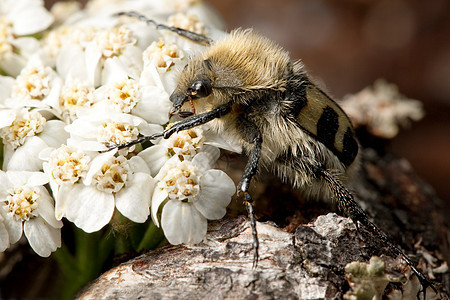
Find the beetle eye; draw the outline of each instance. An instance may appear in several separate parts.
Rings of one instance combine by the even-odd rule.
[[[212,90],[211,83],[209,80],[203,79],[204,80],[199,80],[194,82],[191,86],[190,91],[192,95],[197,97],[199,98],[206,97],[211,94]]]

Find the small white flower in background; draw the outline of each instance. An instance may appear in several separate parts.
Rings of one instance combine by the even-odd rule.
[[[209,34],[213,31],[211,27],[204,25],[206,24],[195,15],[190,13],[178,12],[180,13],[171,14],[167,19],[165,23],[169,26],[176,27],[197,33],[197,34],[207,36],[211,38],[215,38]],[[188,57],[195,55],[200,52],[204,49],[204,45],[197,43],[185,38],[181,37],[173,32],[168,32],[165,37],[166,42],[175,42],[184,52]]]
[[[53,29],[46,33],[44,37],[41,41],[41,46],[42,54],[51,67],[55,67],[57,59],[61,60],[61,63],[65,63],[72,66],[75,61],[77,62],[77,67],[80,67],[80,63],[84,63],[84,61],[77,60],[66,60],[71,56],[74,58],[73,52],[80,51],[78,52],[83,52],[89,43],[94,40],[99,29],[94,27],[62,25]],[[60,72],[62,68],[58,68],[58,72]],[[66,55],[60,56],[61,52]]]
[[[400,94],[396,85],[390,84],[384,80],[377,80],[372,87],[368,87],[356,94],[352,95],[346,96],[341,103],[343,108],[353,122],[355,127],[365,126],[369,132],[375,136],[388,139],[392,138],[398,134],[400,127],[405,127],[409,125],[411,120],[417,121],[423,118],[424,114],[422,103],[417,100],[410,99]]]
[[[207,220],[215,220],[224,217],[226,213],[226,208],[236,190],[234,183],[229,176],[220,170],[212,169],[218,156],[218,149],[217,152],[202,152],[196,155],[192,161],[185,160],[181,162],[176,155],[166,163],[155,178],[158,182],[152,197],[152,218],[156,225],[161,225],[166,237],[171,244],[190,243],[200,243],[204,238],[207,231]],[[160,223],[159,221],[158,212],[163,204]]]
[[[114,56],[118,56],[123,53],[125,49],[129,46],[133,45],[137,42],[132,36],[132,32],[124,26],[116,27],[109,30],[104,30],[99,32],[95,39],[95,42],[103,57],[106,58],[110,58]]]
[[[72,16],[81,11],[81,3],[76,1],[63,1],[65,2],[60,1],[59,2],[55,2],[52,6],[50,11],[53,16],[55,19],[55,23],[57,24],[61,24],[65,22]]]
[[[3,225],[8,233],[8,237],[5,241],[2,235],[2,240],[0,244],[0,249],[7,242],[8,246],[17,242],[24,233],[34,251],[41,256],[47,257],[61,245],[61,238],[60,229],[63,224],[55,218],[53,200],[43,185],[49,181],[44,173],[38,172],[8,171],[6,172],[0,171],[0,214],[3,220]],[[4,231],[0,227],[0,234],[4,235]]]
[[[96,87],[107,82],[107,77],[112,76],[111,71],[111,65],[119,65],[116,67],[127,73],[127,77],[138,78],[142,70],[142,50],[136,46],[136,39],[133,35],[133,32],[124,26],[109,28],[102,28],[100,23],[98,27],[86,26],[79,26],[75,25],[61,27],[60,29],[55,29],[48,34],[44,40],[43,55],[51,64],[55,64],[58,72],[62,78],[71,80],[76,79],[84,81]]]
[[[198,17],[192,14],[177,13],[172,15],[168,18],[168,26],[171,26],[181,28],[201,35],[205,35],[206,32],[205,25],[202,21],[200,21]]]
[[[115,156],[116,150],[97,155],[90,164],[89,169],[82,181],[77,181],[73,184],[68,183],[60,185],[56,199],[56,214],[58,219],[65,217],[77,226],[87,232],[97,231],[109,223],[116,207],[120,213],[132,221],[142,223],[146,221],[150,212],[151,196],[153,192],[155,181],[150,175],[150,171],[140,156],[135,156],[128,160],[123,155]],[[49,167],[49,172],[54,173]]]
[[[12,26],[3,18],[5,17],[0,17],[0,57],[2,57],[6,55],[10,55],[13,52],[14,48],[13,41],[14,43],[14,36]]]
[[[53,23],[54,19],[52,15],[45,9],[43,0],[2,0],[0,8],[0,15],[4,18],[12,25],[13,33],[18,36],[35,34],[48,28]]]
[[[0,7],[0,69],[12,76],[16,76],[26,63],[27,57],[37,51],[40,43],[33,37],[20,37],[22,36],[36,34],[46,29],[53,23],[54,19],[52,15],[44,8],[43,1],[39,0],[2,0]]]
[[[27,171],[37,171],[41,170],[43,161],[39,158],[39,153],[44,149],[50,147],[58,147],[66,142],[68,134],[64,129],[65,123],[59,120],[46,120],[38,110],[20,109],[6,109],[0,110],[0,136],[3,140],[4,148],[3,167],[8,170]]]

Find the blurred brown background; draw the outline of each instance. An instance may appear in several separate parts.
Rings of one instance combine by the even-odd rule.
[[[280,44],[290,51],[294,59],[301,58],[311,74],[326,86],[331,95],[338,99],[349,93],[354,93],[373,83],[377,78],[384,78],[398,85],[400,92],[408,97],[423,101],[427,114],[424,120],[414,124],[410,130],[404,130],[392,142],[391,149],[396,155],[406,157],[421,176],[434,187],[440,197],[447,202],[447,208],[450,208],[450,118],[450,0],[413,0],[409,1],[395,0],[342,0],[338,1],[322,0],[206,0],[224,19],[228,30],[238,27],[252,27]],[[49,7],[53,1],[47,1]]]

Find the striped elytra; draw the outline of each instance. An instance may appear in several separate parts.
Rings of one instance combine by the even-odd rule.
[[[358,144],[355,139],[354,132],[351,122],[343,110],[335,102],[316,86],[308,82],[300,88],[305,90],[302,92],[297,91],[295,96],[288,100],[292,102],[291,107],[291,115],[298,123],[303,130],[323,144],[338,157],[338,158],[346,167],[354,162],[358,152]]]

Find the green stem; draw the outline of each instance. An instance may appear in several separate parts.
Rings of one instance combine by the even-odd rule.
[[[90,281],[99,276],[102,270],[103,265],[108,258],[114,246],[114,240],[103,234],[103,232],[90,233],[86,233],[80,229],[74,227],[75,249],[72,255],[67,246],[63,245],[54,255],[56,261],[64,274],[65,278],[61,291],[61,299],[72,299],[77,292]]]
[[[98,261],[98,248],[101,237],[101,232],[89,233],[91,234],[86,233],[82,230],[77,229],[75,232],[75,242],[76,248],[75,252],[77,263],[80,269],[79,277],[83,282],[87,282],[96,277],[92,277],[101,272],[101,267],[103,262]]]
[[[151,221],[137,249],[138,253],[139,252],[143,250],[149,250],[156,249],[161,243],[161,242],[165,240],[164,234],[161,228],[158,227],[152,222]]]
[[[162,229],[158,228],[151,220],[149,223],[129,226],[127,232],[114,231],[115,235],[110,231],[102,231],[89,234],[78,228],[73,225],[74,241],[74,248],[73,252],[64,244],[59,250],[54,253],[54,257],[64,274],[65,278],[61,292],[61,299],[72,299],[77,292],[90,281],[99,276],[106,261],[110,258],[113,253],[123,253],[129,251],[134,243],[137,251],[154,249],[160,246],[166,242]],[[121,216],[117,216],[115,221],[124,221],[116,219]],[[122,222],[117,222],[116,224],[125,224]]]
[[[62,271],[64,275],[65,276],[69,278],[74,278],[78,272],[77,267],[78,269],[78,267],[73,256],[65,244],[63,244],[57,251],[52,254],[53,257]]]

